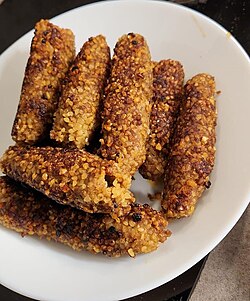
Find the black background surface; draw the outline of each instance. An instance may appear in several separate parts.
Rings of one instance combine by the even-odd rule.
[[[63,12],[82,5],[99,1],[73,0],[5,0],[0,7],[0,54],[16,40],[24,34],[33,28],[35,23],[42,18],[51,18]],[[201,4],[191,5],[193,9],[197,10],[210,17],[219,23],[234,35],[249,54],[250,52],[250,1],[234,0],[208,0],[206,4]],[[187,301],[191,291],[195,285],[206,259],[205,257],[200,262],[184,273],[170,282],[144,294],[128,299],[130,301]],[[32,300],[15,293],[0,285],[0,301],[25,301]]]

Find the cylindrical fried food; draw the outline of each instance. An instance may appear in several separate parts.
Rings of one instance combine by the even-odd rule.
[[[163,177],[166,164],[167,161],[166,156],[168,150],[169,140],[172,134],[178,111],[180,102],[183,96],[183,89],[184,73],[182,65],[177,61],[168,59],[170,60],[163,60],[156,64],[153,70],[153,103],[150,118],[150,134],[147,143],[147,147],[146,160],[139,170],[141,174],[144,178],[156,181]]]
[[[185,99],[181,104],[180,113],[174,135],[166,169],[162,206],[167,217],[178,218],[191,215],[194,210],[197,201],[200,196],[209,182],[209,176],[214,166],[216,137],[215,132],[216,121],[215,82],[213,77],[207,74],[198,74],[188,81],[184,88]]]
[[[91,213],[95,212],[112,213],[119,215],[130,210],[130,204],[135,201],[132,193],[127,188],[131,182],[126,183],[115,162],[104,160],[95,155],[90,154],[85,151],[76,149],[67,149],[47,147],[33,147],[11,146],[4,154],[0,162],[0,167],[5,174],[16,180],[24,183],[41,192],[60,203],[70,205]]]
[[[35,25],[35,34],[32,41],[30,52],[30,56],[26,67],[19,105],[12,130],[12,138],[18,143],[32,145],[40,141],[48,134],[53,122],[53,115],[57,107],[61,82],[73,59],[75,54],[74,36],[70,29],[62,29],[50,23],[46,20],[42,20]]]
[[[65,84],[59,102],[58,108],[55,114],[53,128],[50,134],[50,137],[63,145],[70,145],[81,149],[86,145],[88,145],[94,132],[100,123],[100,110],[102,93],[107,80],[110,61],[110,51],[105,38],[101,35],[89,39],[83,46],[72,65],[66,77]]]
[[[103,158],[116,161],[126,175],[133,175],[145,159],[146,151],[146,140],[149,132],[150,102],[152,95],[152,66],[150,58],[150,53],[146,42],[144,38],[138,34],[130,33],[121,37],[115,47],[111,67],[111,74],[108,85],[105,92],[102,130],[103,136],[100,151]]]
[[[122,255],[128,254],[133,257],[139,253],[147,253],[153,251],[170,236],[170,231],[166,230],[167,223],[162,215],[147,205],[133,205],[130,212],[117,220],[113,219],[108,214],[89,214],[71,207],[59,205],[40,193],[24,187],[7,177],[0,177],[0,224],[21,233],[22,236],[27,235],[36,235],[42,238],[59,242],[69,246],[78,251],[85,250],[95,253],[102,253],[109,256],[118,257]]]

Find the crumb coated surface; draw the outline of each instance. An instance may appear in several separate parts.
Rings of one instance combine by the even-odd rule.
[[[167,160],[166,156],[169,144],[169,141],[173,131],[179,107],[180,102],[183,96],[183,91],[184,71],[182,65],[177,61],[168,59],[170,60],[163,60],[155,64],[153,71],[153,102],[150,120],[150,134],[147,143],[147,147],[146,160],[139,170],[144,178],[155,181],[160,180],[163,176]]]
[[[110,51],[105,38],[101,35],[90,38],[83,46],[72,65],[66,77],[58,108],[55,114],[53,128],[50,134],[50,137],[63,145],[73,146],[82,149],[86,144],[87,146],[100,122],[101,99],[104,87],[107,81],[110,61]]]
[[[103,136],[101,140],[101,145],[100,152],[103,158],[116,161],[119,165],[125,174],[133,175],[145,159],[146,151],[146,140],[149,132],[150,102],[152,95],[152,67],[149,50],[145,40],[142,36],[138,34],[130,33],[121,37],[115,47],[111,65],[111,74],[108,85],[105,91],[103,118],[102,130]]]
[[[180,107],[180,114],[178,118],[176,126],[166,169],[162,206],[167,218],[178,218],[188,216],[194,212],[195,205],[205,188],[209,186],[209,176],[214,166],[215,154],[215,144],[216,140],[215,131],[217,113],[215,99],[215,82],[213,77],[207,74],[198,74],[188,81],[184,88],[185,98]]]
[[[0,177],[0,224],[18,232],[22,235],[36,235],[40,237],[59,242],[69,246],[78,251],[85,250],[95,253],[101,253],[109,256],[118,257],[126,254],[132,257],[140,253],[147,253],[153,251],[170,236],[170,231],[166,230],[167,223],[161,214],[151,208],[147,205],[132,205],[130,212],[126,215],[118,219],[112,219],[108,214],[89,214],[69,206],[63,206],[56,203],[40,193],[24,187],[7,177]]]
[[[104,160],[95,155],[90,154],[83,150],[46,147],[33,147],[11,146],[4,154],[0,162],[0,168],[2,172],[14,179],[28,185],[41,192],[60,203],[70,205],[89,212],[100,212],[111,213],[119,215],[123,214],[130,209],[130,204],[135,201],[132,193],[127,189],[130,183],[125,182],[123,175],[119,172],[116,162]]]
[[[30,56],[27,63],[19,104],[12,130],[12,137],[17,143],[26,144],[34,144],[40,141],[48,134],[52,124],[53,119],[53,115],[57,107],[61,83],[75,55],[74,36],[71,30],[67,29],[62,29],[52,24],[46,20],[40,20],[35,27],[35,34],[32,41],[30,52]]]

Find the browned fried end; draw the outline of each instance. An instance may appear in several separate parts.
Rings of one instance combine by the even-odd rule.
[[[70,29],[62,29],[45,20],[40,20],[35,27],[35,34],[32,41],[30,52],[30,56],[27,63],[19,104],[12,130],[12,137],[17,143],[24,144],[34,144],[45,138],[48,134],[52,124],[53,119],[53,115],[57,107],[61,83],[75,55],[74,36]]]
[[[50,137],[65,146],[73,146],[81,149],[86,145],[88,145],[95,131],[100,124],[101,99],[104,87],[107,81],[110,61],[110,51],[105,38],[101,35],[90,38],[83,46],[72,65],[67,75],[59,102],[58,108],[56,112],[52,132],[51,130]]]
[[[145,39],[139,34],[130,33],[121,37],[115,47],[111,67],[111,75],[105,93],[102,130],[103,136],[101,140],[101,145],[100,152],[103,158],[116,161],[119,165],[125,174],[130,176],[134,174],[141,164],[144,162],[146,153],[146,141],[149,130],[150,102],[152,95],[152,64],[150,58],[150,53]]]
[[[47,147],[33,147],[11,146],[4,154],[0,162],[0,168],[3,173],[18,181],[25,183],[60,203],[70,205],[89,212],[101,212],[121,215],[130,210],[130,204],[135,200],[131,192],[127,189],[130,183],[125,181],[115,162],[104,160],[95,155],[90,154],[85,151],[76,149],[67,149]]]
[[[185,87],[185,99],[182,103],[180,109],[180,115],[178,118],[166,169],[162,206],[167,217],[179,218],[191,215],[194,210],[197,201],[204,190],[209,180],[209,176],[214,166],[215,154],[215,144],[216,140],[215,129],[217,116],[215,98],[215,81],[213,77],[207,74],[198,74],[188,81]]]
[[[174,129],[176,118],[178,114],[180,102],[183,96],[183,91],[184,71],[180,62],[168,59],[170,60],[163,60],[156,64],[153,70],[153,102],[150,120],[150,134],[147,143],[147,149],[146,160],[139,170],[143,177],[150,180],[157,181],[163,177],[167,160],[166,155],[168,151],[169,141]]]
[[[89,214],[69,206],[64,206],[57,204],[38,192],[22,187],[21,185],[6,177],[0,177],[0,224],[21,233],[22,236],[27,235],[34,235],[65,244],[78,251],[85,250],[95,253],[101,253],[110,256],[117,257],[127,254],[133,257],[137,254],[142,253],[147,253],[156,250],[160,243],[164,242],[170,235],[170,231],[166,230],[167,223],[162,215],[148,206],[133,205],[130,212],[126,215],[116,220],[105,214]]]

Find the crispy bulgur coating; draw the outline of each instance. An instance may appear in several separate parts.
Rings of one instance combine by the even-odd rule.
[[[138,34],[130,33],[121,37],[118,41],[115,47],[111,65],[111,74],[108,85],[105,91],[103,118],[102,131],[103,137],[100,150],[102,157],[111,160],[115,160],[119,165],[125,174],[130,176],[134,174],[141,164],[144,162],[146,153],[146,140],[149,132],[150,102],[152,95],[152,67],[149,49],[145,40],[142,36]]]
[[[110,213],[120,215],[130,210],[130,204],[135,201],[132,193],[127,188],[131,181],[127,183],[123,176],[119,171],[116,162],[104,160],[95,155],[90,154],[83,150],[46,147],[33,147],[11,146],[4,154],[0,162],[0,168],[5,174],[14,179],[22,182],[43,193],[53,199],[62,204],[70,205],[91,213],[95,212]]]
[[[110,62],[110,51],[105,38],[101,35],[90,38],[83,46],[72,65],[67,75],[61,96],[59,102],[58,108],[55,114],[53,128],[50,134],[50,137],[63,145],[76,147],[80,149],[89,144],[89,142],[100,123],[100,115],[101,99],[104,87],[107,81]]]
[[[171,136],[173,132],[174,126],[179,108],[180,102],[183,96],[183,91],[184,71],[182,65],[177,61],[168,59],[170,60],[163,60],[156,64],[153,70],[153,103],[150,118],[150,134],[147,143],[147,147],[146,160],[139,170],[143,177],[150,180],[157,181],[163,177],[165,168],[167,161],[166,155],[168,150],[169,142]]]
[[[34,144],[45,138],[48,134],[52,124],[53,119],[53,115],[57,107],[61,82],[73,59],[75,54],[74,36],[70,29],[62,29],[45,20],[40,20],[35,27],[35,34],[32,41],[29,58],[27,64],[18,108],[12,130],[12,137],[17,143],[24,144]]]
[[[51,240],[62,243],[78,251],[85,250],[89,251],[94,254],[101,253],[108,256],[117,257],[128,254],[132,257],[140,253],[147,253],[156,250],[159,244],[165,241],[171,235],[170,231],[166,230],[167,223],[162,215],[147,205],[132,205],[131,210],[128,214],[118,219],[114,219],[106,214],[89,214],[69,206],[64,206],[60,205],[38,192],[34,191],[30,188],[24,187],[7,177],[0,177],[0,224],[21,233],[22,236],[29,235],[34,235]]]
[[[215,81],[213,77],[207,74],[198,74],[188,81],[185,87],[185,100],[181,103],[180,114],[177,121],[177,125],[173,137],[172,146],[170,152],[166,169],[162,206],[166,216],[172,218],[178,218],[188,216],[192,214],[195,208],[196,202],[204,190],[209,184],[209,176],[214,166],[215,154],[215,145],[216,139],[215,130],[217,113],[215,99]]]

